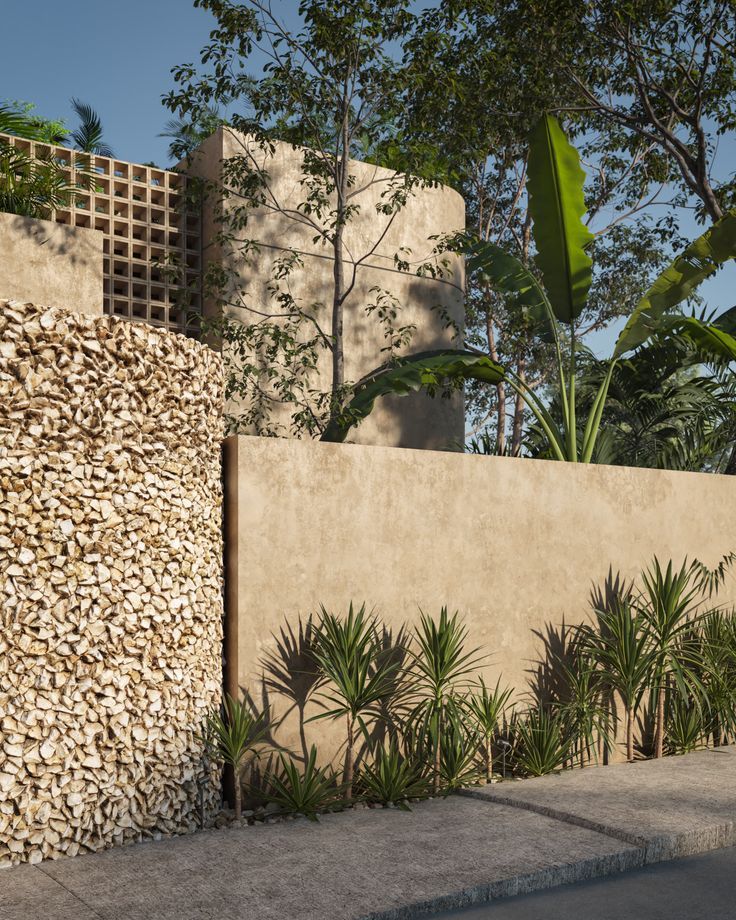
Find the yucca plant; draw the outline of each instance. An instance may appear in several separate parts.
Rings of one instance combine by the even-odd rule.
[[[306,763],[302,765],[281,753],[279,757],[280,770],[268,772],[264,777],[264,797],[266,801],[277,805],[282,812],[303,815],[312,820],[317,820],[317,814],[336,804],[340,800],[341,791],[332,768],[317,768],[317,748],[312,744]]]
[[[462,698],[462,704],[480,735],[483,751],[486,781],[490,784],[493,774],[493,745],[500,721],[513,692],[511,688],[502,688],[499,677],[494,688],[489,689],[481,675],[476,685],[471,686],[470,691]]]
[[[699,637],[701,666],[699,676],[704,689],[706,730],[715,746],[726,745],[736,735],[736,619],[734,612],[715,609],[706,612],[701,620]]]
[[[446,792],[450,792],[465,785],[478,782],[480,773],[478,758],[481,736],[475,724],[469,722],[461,702],[453,699],[448,705],[442,727],[440,770],[440,789]],[[432,747],[436,749],[434,742]]]
[[[234,799],[233,803],[235,818],[239,820],[242,814],[242,772],[246,756],[255,750],[268,731],[269,717],[267,712],[255,713],[244,703],[227,694],[224,701],[222,709],[214,709],[208,714],[201,737],[211,759],[232,768],[234,777]]]
[[[593,656],[581,649],[570,665],[563,665],[563,677],[565,685],[566,697],[558,706],[558,711],[563,720],[568,726],[573,737],[573,753],[582,769],[590,759],[598,760],[598,746],[608,747],[611,737],[609,708],[604,698],[604,684],[598,671]]]
[[[685,561],[677,571],[670,560],[664,569],[656,556],[650,567],[641,574],[642,586],[641,595],[637,601],[651,646],[653,659],[652,681],[656,694],[654,757],[663,757],[665,738],[665,705],[668,688],[675,687],[684,696],[689,695],[702,696],[703,688],[698,675],[701,662],[698,643],[694,631],[700,618],[699,607],[703,600],[703,568],[699,562],[689,563]]]
[[[584,640],[603,684],[620,697],[624,706],[626,755],[628,761],[632,762],[634,758],[634,727],[637,709],[651,681],[654,669],[655,655],[651,637],[648,631],[648,623],[642,612],[632,606],[628,591],[624,591],[612,598],[606,608],[597,610],[597,629],[584,628]]]
[[[702,747],[705,730],[703,711],[700,701],[688,696],[683,696],[675,689],[669,693],[666,705],[666,750],[672,754],[681,754],[688,753]]]
[[[356,726],[368,737],[366,721],[383,698],[391,691],[398,666],[396,658],[383,655],[375,617],[367,615],[364,604],[356,611],[351,603],[346,617],[341,618],[329,612],[323,606],[314,633],[312,653],[326,685],[314,696],[325,709],[307,721],[344,718],[346,727],[346,742],[343,780],[347,799],[352,799],[355,762]]]
[[[447,607],[442,607],[438,621],[420,611],[420,621],[414,633],[417,650],[412,650],[412,668],[413,690],[418,699],[409,717],[432,743],[433,792],[439,792],[442,780],[442,747],[447,721],[457,708],[454,701],[459,693],[466,688],[470,677],[478,668],[482,660],[477,649],[465,650],[467,630],[460,620],[458,611],[450,616]]]
[[[369,801],[385,804],[392,803],[403,809],[408,808],[407,801],[427,795],[429,790],[429,784],[424,766],[420,761],[401,753],[397,742],[393,739],[390,743],[378,746],[373,750],[371,761],[362,766],[359,776],[359,786],[362,796]]]
[[[556,387],[560,402],[561,425],[554,419],[545,403],[523,377],[489,357],[470,350],[433,351],[409,355],[376,368],[353,387],[353,397],[341,415],[330,422],[321,439],[331,441],[343,441],[351,428],[371,412],[376,399],[386,394],[403,395],[421,390],[432,392],[471,378],[494,385],[503,381],[523,400],[547,440],[551,458],[573,462],[592,462],[613,372],[619,361],[657,333],[662,338],[672,333],[686,337],[704,354],[720,362],[736,360],[736,340],[733,336],[733,317],[726,322],[726,313],[713,323],[672,313],[696,288],[736,254],[736,211],[730,212],[689,245],[657,279],[638,302],[620,334],[586,418],[580,420],[576,392],[579,321],[586,308],[592,280],[591,244],[595,238],[585,223],[584,174],[578,154],[553,116],[544,116],[529,137],[528,175],[529,211],[536,250],[534,261],[538,272],[494,243],[462,236],[454,241],[454,247],[469,256],[467,270],[482,273],[491,289],[505,296],[537,330],[541,339],[554,345],[556,360]]]
[[[510,732],[513,748],[512,755],[515,770],[527,776],[540,776],[560,770],[571,760],[574,737],[564,717],[543,707],[535,707],[522,714],[515,713],[510,724]]]

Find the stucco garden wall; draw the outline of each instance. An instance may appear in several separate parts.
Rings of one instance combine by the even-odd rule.
[[[536,632],[588,617],[590,589],[603,583],[610,569],[632,579],[656,552],[663,561],[695,555],[710,566],[736,547],[736,479],[722,476],[382,448],[240,437],[227,439],[226,497],[228,525],[227,600],[231,630],[229,656],[233,667],[229,685],[245,686],[257,701],[268,697],[279,717],[293,706],[288,699],[263,686],[265,656],[276,649],[280,630],[288,624],[298,635],[298,620],[318,611],[320,603],[339,613],[352,601],[368,604],[393,628],[417,620],[419,608],[436,616],[442,605],[461,612],[469,629],[469,643],[482,646],[488,657],[487,672],[494,683],[499,674],[522,695],[544,647]],[[305,725],[307,740],[322,744],[322,759],[328,759],[343,728],[320,721]],[[277,733],[278,740],[302,751],[293,716]],[[732,578],[721,600],[736,602],[736,581]],[[311,705],[306,718],[319,711]]]
[[[222,372],[220,358],[209,349],[182,336],[124,321],[0,301],[0,865],[89,851],[153,835],[190,830],[197,824],[200,787],[207,809],[217,803],[218,778],[202,769],[198,736],[206,710],[220,700],[222,623],[221,464]]]
[[[103,310],[103,235],[100,231],[59,224],[52,221],[0,213],[0,298],[46,304],[92,315],[101,315]]]

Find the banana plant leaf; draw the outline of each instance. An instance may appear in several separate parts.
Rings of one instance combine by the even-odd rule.
[[[736,361],[736,337],[725,331],[716,323],[707,323],[694,317],[684,317],[674,316],[668,318],[667,328],[680,334],[689,339],[698,350],[706,361],[710,360],[719,363]]]
[[[637,305],[619,336],[612,356],[616,358],[644,343],[650,336],[661,328],[661,319],[666,312],[686,299],[699,284],[718,270],[722,264],[736,256],[736,211],[731,211],[687,247],[657,279]]]
[[[571,323],[584,311],[592,276],[592,261],[586,250],[594,237],[581,219],[586,210],[583,191],[585,176],[576,150],[569,142],[556,119],[547,115],[537,124],[530,137],[528,176],[529,208],[533,221],[533,233],[537,250],[536,262],[540,267],[553,313],[560,322]]]
[[[377,398],[386,395],[405,395],[425,389],[430,391],[448,381],[473,378],[495,385],[505,379],[506,372],[503,367],[487,357],[473,352],[460,350],[444,350],[419,353],[378,369],[356,384],[352,399],[338,418],[330,422],[321,437],[322,441],[341,442],[345,440],[350,429],[369,415]]]
[[[730,335],[736,337],[736,305],[719,316],[713,321],[713,325]]]
[[[468,273],[476,272],[487,277],[495,291],[516,295],[516,304],[522,313],[530,319],[537,333],[544,342],[553,343],[556,337],[556,331],[548,300],[539,283],[530,270],[518,259],[490,241],[467,238],[461,241],[457,248],[467,256],[466,267]]]

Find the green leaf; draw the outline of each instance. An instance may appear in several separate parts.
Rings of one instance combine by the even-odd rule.
[[[685,300],[700,283],[715,273],[722,264],[736,256],[736,211],[731,211],[687,247],[657,279],[637,305],[621,333],[616,344],[613,357],[617,357],[639,346],[660,328],[663,314]]]
[[[506,372],[503,367],[485,356],[462,350],[444,350],[420,353],[400,360],[396,364],[385,365],[370,374],[355,386],[353,397],[339,418],[329,424],[321,437],[322,441],[343,442],[350,429],[369,415],[377,398],[386,395],[406,395],[426,389],[431,390],[445,385],[446,381],[471,378],[494,384],[504,381]]]
[[[466,266],[468,273],[476,273],[486,276],[492,287],[499,292],[516,295],[516,304],[531,320],[537,329],[540,336],[545,342],[554,342],[556,334],[548,300],[538,281],[527,267],[518,259],[490,241],[466,238],[460,241],[459,250],[468,256]]]
[[[723,330],[719,325],[706,323],[694,317],[671,317],[671,323],[667,323],[668,327],[689,339],[701,353],[704,359],[718,363],[736,361],[736,338]]]
[[[537,124],[530,137],[528,176],[529,208],[533,221],[533,232],[537,250],[536,260],[541,270],[553,313],[561,322],[572,323],[582,312],[586,303],[592,275],[592,262],[585,249],[594,238],[581,219],[586,210],[583,191],[585,176],[576,150],[569,142],[556,119],[548,114]]]

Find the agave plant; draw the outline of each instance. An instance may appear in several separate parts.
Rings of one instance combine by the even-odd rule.
[[[462,699],[462,704],[480,735],[483,751],[486,781],[490,783],[493,775],[493,742],[498,729],[501,718],[513,692],[511,688],[501,688],[500,677],[494,688],[489,690],[481,676],[478,681]]]
[[[344,771],[345,794],[348,800],[352,799],[355,760],[356,726],[368,737],[366,720],[392,688],[398,666],[397,659],[384,656],[375,618],[368,616],[364,604],[356,611],[351,603],[346,617],[340,618],[321,607],[320,619],[315,628],[312,653],[326,684],[315,696],[325,710],[306,721],[328,718],[333,719],[344,718],[346,727],[346,741]]]
[[[428,795],[429,785],[423,764],[415,758],[402,754],[396,741],[392,740],[389,744],[377,746],[373,751],[371,762],[364,764],[359,774],[359,784],[362,794],[368,801],[386,804],[394,804],[403,809],[408,808],[406,801]]]
[[[215,709],[208,714],[202,735],[202,739],[212,760],[226,765],[232,768],[234,776],[234,813],[236,819],[240,819],[242,812],[242,772],[246,756],[253,751],[266,735],[269,721],[268,713],[254,713],[247,705],[227,694],[222,709]]]
[[[664,271],[635,306],[617,341],[585,420],[579,418],[576,393],[578,341],[577,324],[586,307],[592,276],[592,260],[588,250],[594,237],[582,219],[585,212],[583,172],[578,155],[554,117],[547,115],[539,122],[529,138],[528,179],[529,207],[536,250],[535,260],[542,280],[525,264],[493,243],[462,237],[456,245],[469,256],[468,269],[482,272],[496,291],[509,296],[534,325],[542,339],[554,345],[561,420],[558,424],[538,394],[517,373],[486,356],[470,350],[434,351],[410,355],[378,368],[359,381],[344,412],[325,429],[322,440],[343,441],[351,428],[370,413],[377,398],[388,394],[403,395],[423,389],[431,392],[469,378],[496,385],[503,380],[524,401],[547,440],[552,458],[574,462],[592,462],[614,368],[620,360],[657,333],[662,337],[673,332],[689,338],[702,353],[720,361],[736,359],[735,319],[730,310],[713,324],[670,312],[736,253],[736,211],[727,214],[693,242]]]
[[[340,787],[331,768],[317,768],[317,748],[312,744],[306,763],[301,764],[280,754],[279,759],[280,770],[267,772],[264,778],[264,796],[266,801],[277,805],[282,812],[302,814],[312,820],[317,820],[317,814],[338,802],[340,798]]]
[[[451,616],[444,606],[437,621],[420,611],[420,622],[414,633],[418,649],[412,656],[412,666],[414,681],[414,691],[419,697],[410,717],[431,744],[433,765],[433,792],[439,792],[442,781],[442,747],[448,723],[457,710],[456,697],[467,685],[470,676],[476,671],[482,660],[477,649],[465,650],[468,629],[460,622],[458,611]]]

